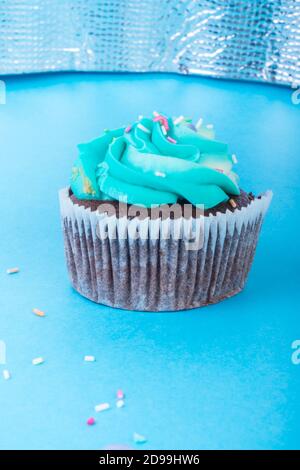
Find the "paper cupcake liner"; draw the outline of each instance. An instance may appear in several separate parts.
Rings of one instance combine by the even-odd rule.
[[[147,311],[173,311],[194,308],[210,304],[235,295],[243,289],[254,255],[261,226],[273,194],[268,192],[252,201],[247,207],[196,219],[187,220],[182,217],[176,220],[151,220],[147,218],[143,220],[104,215],[73,203],[69,196],[68,188],[59,192],[66,259],[72,285],[82,295],[96,302],[118,308]],[[196,228],[201,233],[199,249],[191,249],[187,243],[190,232],[200,220]],[[136,228],[144,237],[135,238]]]

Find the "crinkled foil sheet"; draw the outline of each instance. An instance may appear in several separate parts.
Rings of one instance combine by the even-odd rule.
[[[66,71],[173,72],[289,84],[300,83],[300,0],[142,0],[0,0],[0,74],[9,74],[57,71]]]

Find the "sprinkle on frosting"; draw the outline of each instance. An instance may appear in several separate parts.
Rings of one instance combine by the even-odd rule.
[[[79,145],[80,154],[72,170],[71,188],[77,199],[116,200],[146,207],[175,203],[179,200],[184,200],[194,205],[203,205],[206,210],[228,200],[233,196],[239,195],[238,176],[232,171],[233,158],[226,144],[214,139],[214,130],[209,126],[203,126],[199,120],[195,128],[190,118],[182,116],[173,119],[155,111],[150,118],[140,116],[138,121],[129,126],[111,130],[89,143]]]
[[[232,162],[235,164],[239,163],[238,162],[238,160],[235,154],[232,154]]]
[[[138,128],[145,132],[150,134],[152,132],[142,124],[140,122],[137,126]]]
[[[199,119],[196,124],[196,126],[195,126],[197,130],[200,129],[203,123],[203,118],[199,118]]]
[[[177,125],[181,123],[184,119],[184,117],[182,116],[180,116],[174,120],[174,125]]]

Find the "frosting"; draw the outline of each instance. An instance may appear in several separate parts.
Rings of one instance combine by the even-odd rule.
[[[194,205],[204,205],[205,210],[227,200],[233,195],[239,195],[238,177],[232,170],[234,160],[228,150],[227,144],[215,140],[214,132],[211,125],[205,127],[200,123],[195,127],[189,119],[181,117],[173,119],[155,113],[153,118],[141,118],[131,126],[105,131],[102,136],[88,143],[79,145],[79,155],[72,170],[71,188],[77,199],[93,199],[102,200],[113,199],[122,202],[148,207],[180,201],[187,201]]]

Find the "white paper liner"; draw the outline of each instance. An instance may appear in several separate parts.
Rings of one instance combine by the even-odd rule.
[[[169,311],[193,308],[217,302],[238,293],[244,286],[253,258],[262,222],[272,198],[272,192],[268,191],[259,198],[255,198],[247,207],[213,215],[187,220],[182,217],[175,220],[128,219],[124,217],[109,216],[73,203],[69,195],[69,191],[67,187],[60,191],[60,203],[67,263],[72,286],[80,293],[93,301],[114,307],[133,310],[154,311]],[[190,235],[193,230],[200,234],[196,244],[199,249],[191,248]],[[136,237],[137,229],[142,236]]]

